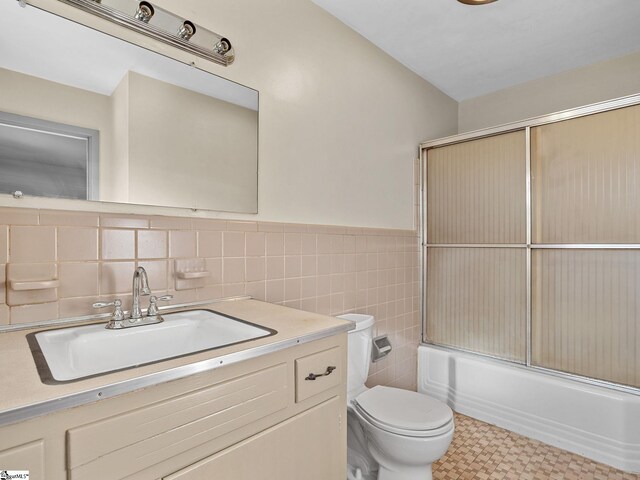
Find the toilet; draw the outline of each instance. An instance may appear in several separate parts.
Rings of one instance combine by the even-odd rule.
[[[348,314],[337,317],[355,322],[355,329],[348,334],[348,379],[347,394],[348,416],[348,480],[432,480],[432,464],[445,454],[453,438],[454,428],[453,412],[446,404],[423,394],[391,387],[377,386],[370,389],[365,386],[370,365],[374,319],[372,315]]]

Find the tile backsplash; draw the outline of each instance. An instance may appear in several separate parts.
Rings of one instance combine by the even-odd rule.
[[[420,340],[420,305],[418,239],[415,231],[204,219],[5,208],[0,208],[0,325],[13,325],[95,314],[92,303],[121,297],[126,308],[130,308],[132,275],[136,266],[144,266],[153,294],[173,294],[173,304],[240,295],[245,295],[294,308],[330,315],[352,312],[373,314],[376,318],[376,335],[389,334],[394,349],[388,357],[372,366],[369,384],[385,384],[416,389],[416,347]],[[20,291],[11,289],[11,281],[49,281],[58,279],[58,288]],[[205,278],[181,280],[176,290],[176,259],[180,269],[193,265],[208,272]]]

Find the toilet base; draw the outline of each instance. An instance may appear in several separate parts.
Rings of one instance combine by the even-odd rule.
[[[370,454],[367,447],[365,435],[359,420],[353,412],[351,408],[348,408],[347,413],[348,424],[347,437],[348,450],[347,455],[348,468],[347,469],[347,480],[377,480],[378,464]]]
[[[403,468],[402,471],[392,471],[380,465],[378,473],[378,480],[432,480],[432,469],[431,465],[419,467],[420,468]]]

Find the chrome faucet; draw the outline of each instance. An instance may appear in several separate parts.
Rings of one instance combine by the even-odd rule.
[[[132,292],[133,296],[131,313],[127,318],[122,309],[122,303],[119,298],[111,302],[98,302],[93,304],[93,308],[103,308],[109,306],[114,306],[115,308],[111,319],[107,324],[105,328],[110,329],[118,329],[164,322],[159,312],[157,305],[157,301],[167,301],[172,299],[173,295],[168,295],[157,297],[152,295],[150,298],[150,303],[146,316],[143,316],[140,304],[140,296],[148,296],[152,294],[148,284],[148,278],[146,270],[142,267],[137,267],[133,275]]]
[[[140,305],[140,295],[149,296],[151,292],[148,285],[148,278],[146,270],[140,266],[135,269],[133,277],[132,296],[133,300],[130,318],[130,320],[134,321],[142,318],[142,311]]]

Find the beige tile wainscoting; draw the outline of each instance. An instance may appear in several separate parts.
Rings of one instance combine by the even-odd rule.
[[[130,307],[132,275],[136,265],[147,269],[153,294],[174,294],[173,303],[183,303],[245,294],[266,301],[308,311],[331,315],[353,312],[374,314],[376,318],[376,334],[389,334],[394,350],[387,358],[373,365],[369,383],[416,389],[416,351],[420,338],[419,260],[417,234],[410,230],[391,230],[298,224],[233,221],[210,219],[0,208],[0,325],[13,325],[95,314],[92,303],[117,297],[123,300],[126,308]],[[53,281],[59,280],[58,288],[21,291],[12,289],[13,282]],[[176,267],[209,272],[206,277],[177,281]]]

